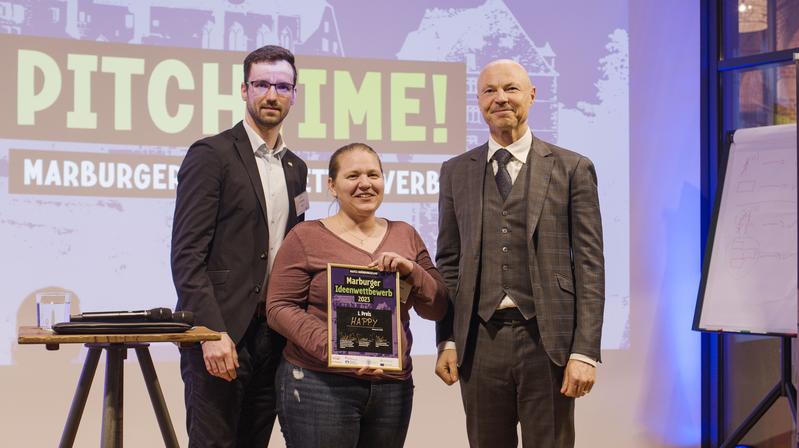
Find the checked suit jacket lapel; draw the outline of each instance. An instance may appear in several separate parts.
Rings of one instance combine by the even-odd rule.
[[[534,137],[531,149],[527,196],[528,200],[527,211],[527,237],[528,245],[531,243],[533,235],[539,221],[545,200],[547,196],[551,177],[551,173],[554,166],[554,160],[548,147],[540,140]]]
[[[481,245],[483,204],[483,187],[485,180],[488,147],[487,143],[482,146],[472,156],[468,166],[466,175],[467,189],[467,196],[465,201],[466,207],[466,218],[471,224],[472,231],[470,237],[472,243],[472,247],[479,253]]]

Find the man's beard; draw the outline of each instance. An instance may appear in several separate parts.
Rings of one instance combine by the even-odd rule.
[[[265,106],[275,107],[272,113],[268,113],[268,115],[262,114],[262,106],[259,105],[255,111],[250,109],[250,114],[253,120],[259,127],[270,128],[280,125],[285,117],[285,115],[282,110],[280,110],[278,105],[265,104]]]

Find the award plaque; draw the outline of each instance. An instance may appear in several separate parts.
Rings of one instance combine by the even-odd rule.
[[[388,370],[402,370],[402,347],[400,313],[400,287],[399,274],[395,272],[384,272],[370,267],[333,264],[328,264],[328,332],[329,336],[328,365],[332,367],[355,368],[367,367]]]

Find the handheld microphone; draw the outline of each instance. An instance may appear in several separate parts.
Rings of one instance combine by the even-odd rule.
[[[192,312],[188,311],[175,311],[172,315],[172,320],[175,322],[184,323],[189,325],[194,326],[194,317]]]
[[[84,312],[79,314],[70,315],[70,322],[141,322],[145,321],[156,322],[169,322],[173,321],[173,314],[171,310],[167,308],[154,308],[149,310],[129,311]],[[178,312],[181,313],[181,319],[186,319],[185,312]],[[191,320],[193,321],[193,317],[189,312]]]

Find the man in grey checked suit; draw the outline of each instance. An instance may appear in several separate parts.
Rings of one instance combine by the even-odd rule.
[[[535,138],[528,127],[527,116],[536,94],[525,69],[513,60],[497,60],[485,66],[478,80],[478,103],[491,134],[488,142],[444,163],[441,170],[437,264],[449,288],[452,302],[448,316],[436,325],[439,350],[436,373],[447,385],[460,381],[470,446],[500,448],[517,446],[517,426],[520,422],[523,447],[569,447],[574,445],[574,399],[589,393],[594,384],[596,364],[599,360],[604,301],[604,264],[601,221],[595,169],[590,159]]]

